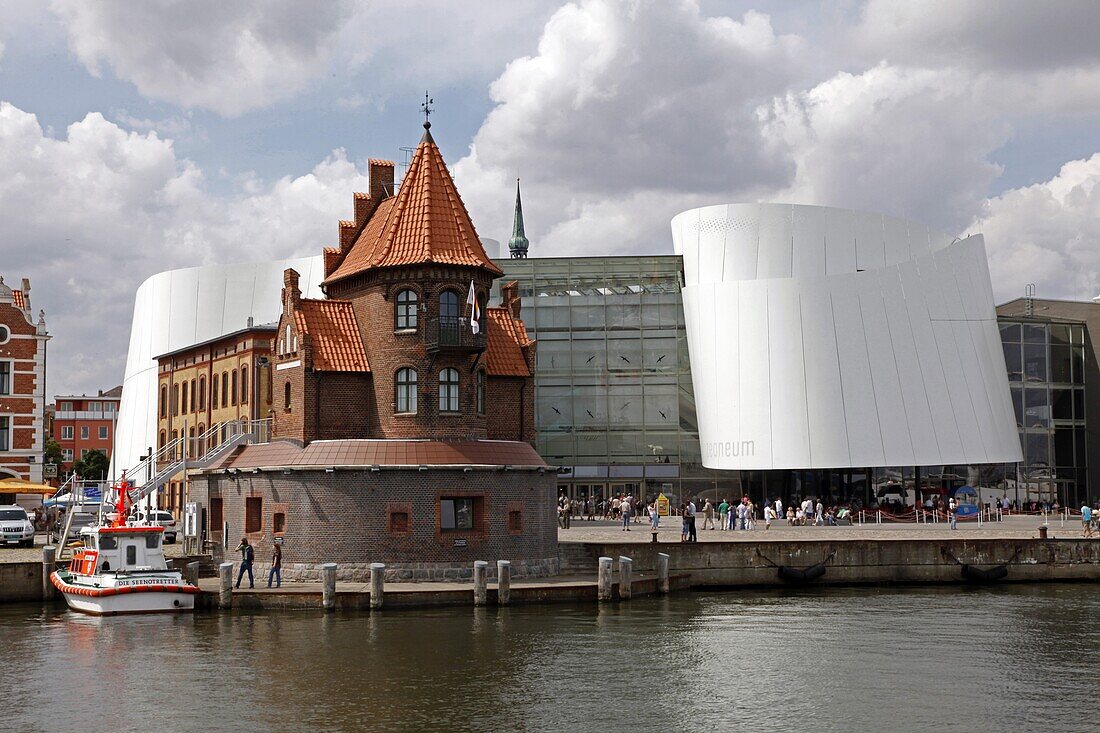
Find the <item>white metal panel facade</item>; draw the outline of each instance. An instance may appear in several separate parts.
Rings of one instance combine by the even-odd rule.
[[[982,235],[955,240],[924,225],[875,214],[820,207],[773,204],[735,204],[690,210],[672,219],[674,246],[684,260],[683,298],[704,466],[721,469],[799,469],[1016,462],[1022,457],[999,339]]]

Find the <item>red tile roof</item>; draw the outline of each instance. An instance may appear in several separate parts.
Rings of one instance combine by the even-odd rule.
[[[465,465],[486,466],[545,467],[545,463],[532,446],[524,442],[485,440],[460,441],[405,440],[322,440],[313,442],[304,448],[285,441],[248,445],[210,466],[210,470],[243,469],[271,467],[390,466],[442,466]]]
[[[12,291],[14,299],[14,305],[21,310],[26,310],[27,306],[23,290],[17,290],[13,289]]]
[[[327,278],[327,282],[333,282],[373,268],[429,263],[469,266],[482,268],[498,276],[504,273],[486,255],[439,150],[430,134],[426,133],[415,152],[406,175],[396,196],[383,202],[373,214],[339,267]]]
[[[369,366],[351,303],[347,301],[302,299],[295,313],[295,322],[298,333],[309,337],[312,347],[313,368],[318,371],[369,372]]]
[[[487,347],[485,359],[487,373],[494,376],[531,376],[531,372],[524,357],[523,349],[535,343],[529,337],[522,321],[513,317],[507,308],[494,307],[486,309]]]

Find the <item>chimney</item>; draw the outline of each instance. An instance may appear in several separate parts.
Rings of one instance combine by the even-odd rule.
[[[302,296],[299,287],[299,273],[293,269],[287,268],[284,272],[284,287],[282,292],[283,308],[284,314],[288,315],[297,309]]]
[[[394,162],[389,160],[369,159],[369,174],[370,198],[380,202],[384,199],[394,195]]]
[[[251,329],[254,325],[254,317],[250,315],[247,319],[246,324],[247,322],[247,328]]]
[[[521,300],[518,291],[518,281],[511,281],[501,286],[502,306],[508,310],[514,319],[520,320]]]
[[[25,298],[29,303],[29,295],[31,287],[29,278],[22,278],[22,286],[21,288]]]

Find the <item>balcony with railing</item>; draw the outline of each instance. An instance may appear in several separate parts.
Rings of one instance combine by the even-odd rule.
[[[442,316],[428,320],[424,334],[425,349],[430,353],[443,352],[463,352],[470,353],[484,351],[486,347],[486,339],[484,328],[479,334],[474,334],[467,319],[454,316]]]

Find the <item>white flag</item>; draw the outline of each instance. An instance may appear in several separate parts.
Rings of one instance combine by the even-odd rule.
[[[471,308],[470,322],[472,333],[476,335],[480,332],[480,311],[475,292],[473,279],[471,281],[467,301]]]

